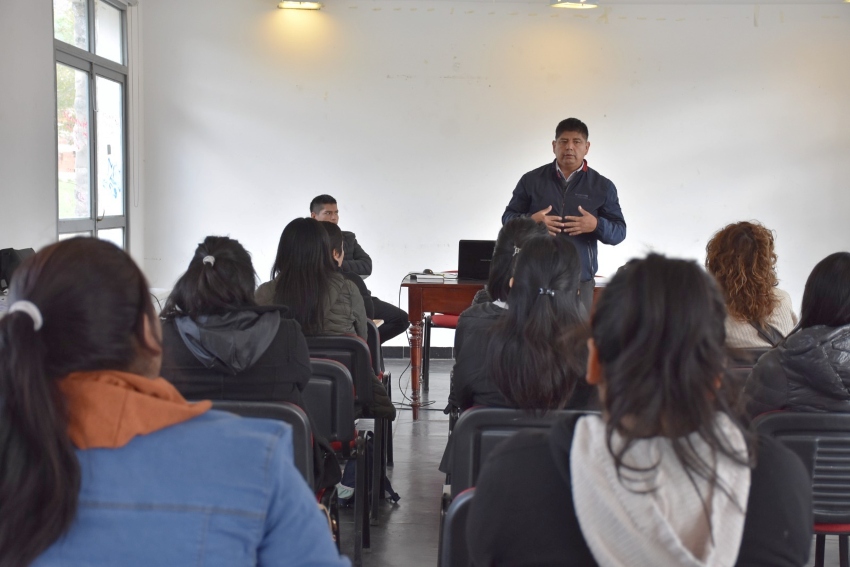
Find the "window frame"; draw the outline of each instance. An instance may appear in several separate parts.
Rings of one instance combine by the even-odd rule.
[[[129,155],[129,65],[129,52],[127,4],[120,1],[97,0],[119,10],[121,14],[122,58],[125,63],[118,63],[96,54],[95,0],[87,0],[88,51],[55,38],[54,30],[54,93],[56,100],[54,107],[54,123],[58,100],[56,66],[60,64],[88,74],[89,150],[90,207],[89,218],[79,219],[59,219],[59,177],[58,126],[55,122],[56,165],[55,189],[57,222],[56,239],[62,234],[88,232],[96,238],[99,230],[124,228],[123,250],[130,250],[129,189],[130,172]],[[122,149],[123,215],[98,216],[98,201],[99,197],[97,151],[98,122],[97,117],[97,76],[122,84]]]

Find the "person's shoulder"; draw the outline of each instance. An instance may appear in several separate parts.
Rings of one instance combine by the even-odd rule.
[[[255,298],[258,304],[264,305],[271,304],[273,300],[275,292],[275,280],[271,280],[260,285],[255,292]]]
[[[476,319],[494,319],[501,315],[505,310],[497,306],[492,302],[484,302],[482,303],[474,304],[462,312],[459,318],[463,320]]]
[[[344,239],[351,240],[356,240],[356,236],[354,232],[350,231],[341,230],[342,236],[343,234]]]
[[[756,446],[756,465],[752,473],[754,482],[774,484],[778,489],[782,488],[786,490],[791,486],[801,486],[808,490],[810,483],[809,474],[799,457],[792,451],[770,436],[758,435]]]
[[[524,180],[525,179],[537,178],[546,177],[553,175],[554,171],[554,161],[545,164],[527,172],[522,176]]]
[[[596,170],[588,166],[586,172],[586,174],[591,181],[602,184],[606,186],[614,187],[613,182],[608,178],[603,175]]]

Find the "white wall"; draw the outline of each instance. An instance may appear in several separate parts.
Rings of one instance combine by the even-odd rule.
[[[504,206],[521,174],[552,159],[550,143],[556,122],[568,116],[580,117],[591,127],[589,164],[616,182],[629,228],[625,243],[600,249],[600,274],[608,274],[630,257],[653,250],[702,260],[707,239],[727,222],[757,218],[777,231],[780,279],[797,304],[810,267],[829,252],[848,248],[850,197],[850,113],[846,110],[850,83],[850,5],[765,5],[617,6],[586,12],[550,9],[545,1],[522,3],[328,0],[321,12],[280,11],[273,0],[230,2],[146,0],[142,3],[146,153],[145,268],[154,286],[168,287],[184,269],[196,244],[207,234],[228,234],[242,241],[253,254],[260,277],[267,278],[282,227],[293,217],[306,215],[311,197],[328,192],[340,201],[341,227],[354,231],[375,262],[375,272],[366,282],[377,296],[396,302],[399,280],[410,270],[454,268],[459,238],[495,238]],[[436,345],[450,345],[450,332],[433,337]]]
[[[55,99],[52,16],[52,7],[50,1],[16,0],[1,0],[0,5],[0,248],[39,248],[55,240],[57,217],[56,176]]]

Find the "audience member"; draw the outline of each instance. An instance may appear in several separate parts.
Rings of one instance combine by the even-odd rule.
[[[777,288],[778,280],[775,267],[777,259],[774,249],[774,238],[772,232],[757,222],[738,222],[725,227],[714,235],[706,247],[706,268],[716,279],[724,296],[727,308],[726,333],[726,345],[731,348],[762,348],[773,347],[792,330],[797,321],[789,294]]]
[[[839,252],[826,257],[815,266],[805,285],[799,326],[776,348],[769,351],[760,358],[747,381],[744,392],[747,403],[747,412],[752,416],[772,410],[784,410],[818,412],[850,412],[850,252]]]
[[[254,298],[255,274],[250,255],[238,241],[225,237],[208,236],[197,248],[187,270],[176,282],[163,311],[163,355],[162,374],[188,399],[276,400],[290,402],[303,407],[301,394],[311,375],[308,349],[300,324],[288,315],[288,308],[283,306],[258,306]]]
[[[812,511],[809,475],[795,455],[770,438],[753,439],[731,415],[718,383],[724,371],[725,313],[723,299],[712,279],[694,263],[652,255],[616,273],[601,296],[591,320],[587,381],[598,386],[604,413],[563,419],[548,432],[521,432],[496,448],[481,471],[468,521],[467,535],[473,565],[545,565],[689,567],[762,565],[797,567],[806,564],[811,542]]]
[[[496,407],[522,407],[528,409],[560,408],[569,403],[574,384],[584,374],[584,341],[576,341],[577,333],[585,318],[585,311],[578,298],[581,265],[575,248],[569,240],[542,236],[527,239],[518,254],[505,309],[491,321],[489,327],[466,335],[454,369],[450,402],[462,410],[477,405]],[[583,395],[577,403],[584,404],[587,398]]]
[[[365,340],[367,336],[366,314],[362,297],[356,285],[337,272],[338,267],[333,261],[328,233],[317,220],[310,218],[296,218],[285,227],[281,235],[277,254],[272,271],[272,280],[259,286],[255,294],[257,302],[262,305],[286,305],[307,335],[356,335]],[[373,402],[367,409],[368,416],[395,419],[396,411],[383,385],[373,376]]]
[[[409,319],[408,314],[399,308],[372,295],[372,300],[374,311],[374,319],[383,321],[380,331],[382,344],[406,331],[409,326]],[[364,279],[372,273],[372,260],[359,244],[353,232],[342,231],[344,243],[344,253],[341,266],[344,271],[359,275]],[[310,203],[311,217],[321,221],[328,222],[338,225],[339,215],[336,199],[329,195],[319,195]]]
[[[299,323],[290,317],[285,306],[257,306],[254,297],[256,278],[250,255],[238,241],[225,237],[209,236],[198,246],[186,272],[176,283],[163,311],[163,357],[161,373],[185,398],[256,401],[287,401],[306,409],[301,394],[311,376],[308,348]],[[315,486],[319,488],[334,486],[340,479],[339,465],[328,441],[313,432]]]
[[[296,218],[283,229],[272,271],[272,280],[259,286],[256,292],[256,301],[262,305],[286,305],[307,335],[332,335],[355,334],[365,339],[367,335],[366,314],[362,297],[355,284],[347,280],[339,273],[331,255],[328,235],[319,222],[309,218]]]
[[[90,238],[74,238],[44,248],[19,266],[11,283],[12,307],[0,323],[0,556],[4,565],[192,565],[203,559],[205,565],[348,565],[334,546],[328,525],[306,483],[293,465],[290,427],[270,420],[248,420],[210,409],[210,401],[189,405],[170,383],[158,377],[162,353],[161,332],[144,276],[128,255],[110,243]]]

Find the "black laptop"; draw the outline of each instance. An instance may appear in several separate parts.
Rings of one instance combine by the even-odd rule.
[[[459,240],[458,269],[458,279],[488,280],[489,275],[489,271],[493,253],[495,246],[495,241],[491,240]]]

